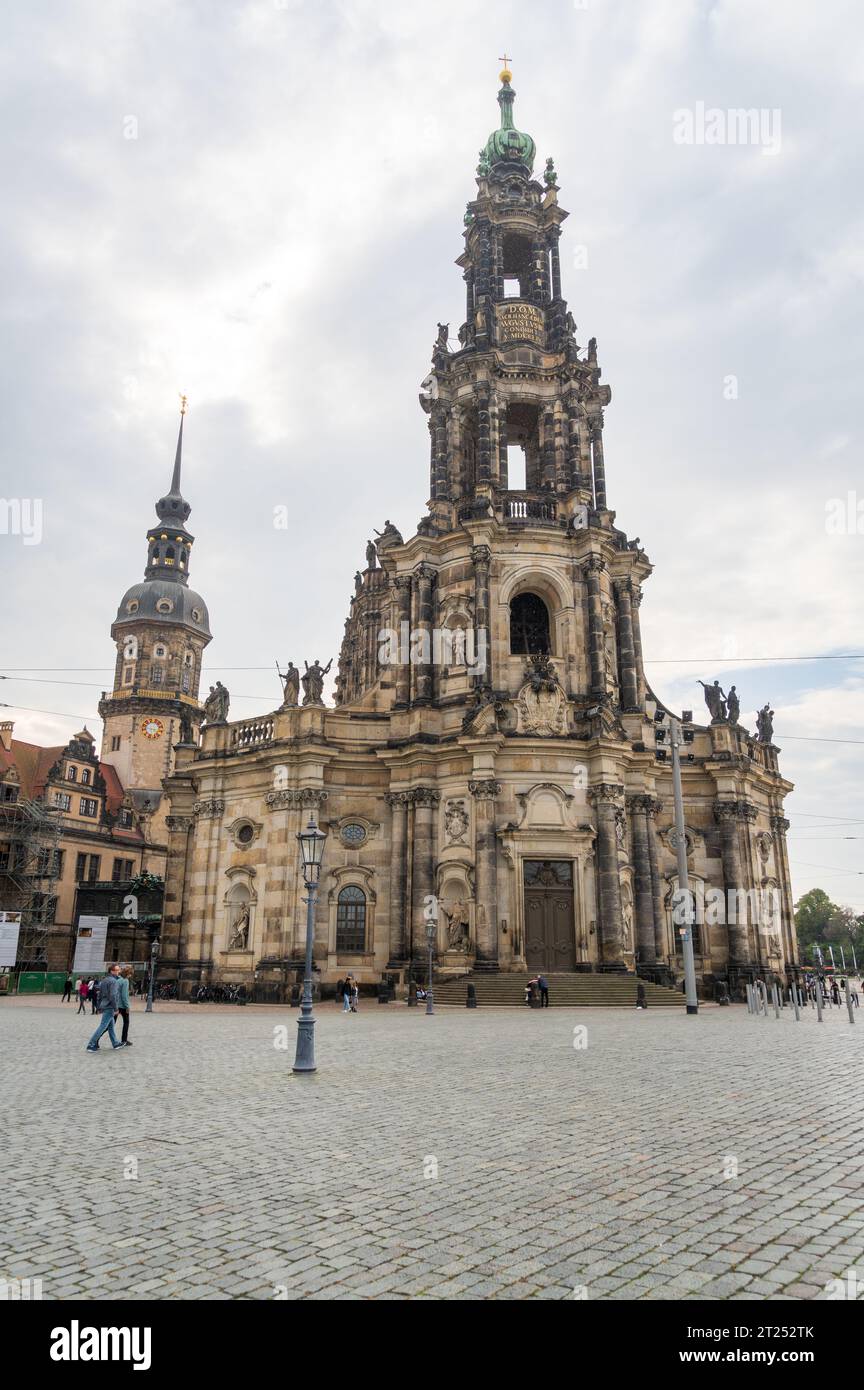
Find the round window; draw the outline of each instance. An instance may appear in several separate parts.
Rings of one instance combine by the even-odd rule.
[[[362,844],[366,838],[366,830],[361,824],[355,823],[351,823],[342,827],[341,836],[344,842],[350,845],[355,846]]]
[[[244,824],[238,830],[236,834],[237,840],[242,844],[248,844],[253,840],[255,833],[254,827],[250,824]]]

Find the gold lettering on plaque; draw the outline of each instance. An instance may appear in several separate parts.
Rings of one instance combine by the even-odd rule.
[[[542,345],[544,340],[544,317],[540,310],[529,304],[519,302],[510,304],[498,305],[497,318],[499,334],[499,341],[508,341],[518,339],[527,339]]]

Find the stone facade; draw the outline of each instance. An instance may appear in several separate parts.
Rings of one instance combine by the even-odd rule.
[[[455,348],[442,324],[420,395],[430,432],[430,501],[415,535],[406,541],[388,522],[357,576],[339,662],[334,709],[312,697],[254,721],[205,727],[198,747],[178,747],[174,772],[164,782],[170,804],[163,969],[189,982],[293,971],[302,963],[306,914],[296,835],[312,810],[327,833],[313,954],[323,981],[332,983],[350,971],[365,983],[422,968],[430,903],[438,902],[436,952],[440,971],[625,970],[669,980],[680,976],[680,943],[673,927],[671,898],[677,884],[667,717],[644,677],[639,610],[651,566],[639,543],[617,528],[608,500],[602,424],[612,393],[602,382],[595,339],[583,353],[560,286],[558,181],[550,160],[542,184],[532,178],[533,141],[513,128],[510,74],[502,74],[502,127],[489,139],[465,218],[466,317]],[[695,886],[749,894],[731,924],[706,917],[697,934],[697,971],[738,986],[747,975],[785,970],[797,961],[782,806],[791,785],[779,775],[776,747],[732,720],[693,728],[683,772],[689,867]],[[781,907],[767,925],[758,918],[758,894],[773,889]],[[524,455],[525,480],[510,477],[517,451]]]

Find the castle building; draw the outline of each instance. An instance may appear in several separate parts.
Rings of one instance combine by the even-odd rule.
[[[681,942],[672,911],[677,881],[668,716],[645,679],[639,609],[651,566],[643,548],[614,524],[604,453],[604,412],[610,403],[594,337],[583,350],[563,292],[559,248],[564,218],[553,161],[534,179],[535,142],[514,126],[512,74],[504,70],[498,95],[500,122],[481,153],[476,192],[464,216],[465,319],[454,340],[441,324],[419,400],[428,418],[430,449],[428,510],[407,540],[388,522],[357,576],[339,659],[335,708],[324,707],[320,667],[289,676],[282,705],[266,717],[232,723],[218,713],[195,742],[176,745],[173,772],[167,754],[183,699],[196,695],[199,652],[209,637],[205,610],[178,570],[192,540],[160,510],[146,584],[130,591],[117,617],[118,679],[106,705],[106,739],[125,738],[123,758],[152,758],[152,785],[165,778],[168,860],[161,971],[182,981],[246,981],[301,969],[305,937],[304,893],[296,836],[312,812],[327,832],[313,953],[324,986],[351,972],[368,985],[389,974],[403,984],[424,967],[430,904],[438,904],[435,947],[440,974],[633,973],[669,985],[682,976]],[[722,702],[712,689],[714,716],[708,725],[691,725],[683,776],[690,887],[723,898],[724,911],[702,914],[695,931],[696,969],[705,986],[721,981],[735,993],[749,977],[795,970],[796,951],[782,802],[792,787],[781,775],[768,721],[755,737],[738,723],[737,697]],[[163,722],[164,743],[143,744],[151,717]],[[194,678],[186,692],[177,679],[187,661]]]
[[[184,397],[170,491],[156,502],[157,524],[147,531],[147,562],[143,581],[132,586],[123,596],[110,632],[117,648],[112,692],[103,692],[98,711],[103,720],[102,761],[114,769],[126,789],[148,842],[164,844],[166,835],[163,781],[174,768],[174,744],[196,738],[202,715],[198,699],[203,651],[211,639],[208,610],[202,598],[189,587],[188,575],[194,539],[186,527],[191,508],[180,492],[185,402]]]
[[[72,963],[79,912],[101,912],[101,905],[123,900],[119,890],[144,875],[164,879],[167,853],[166,803],[162,783],[174,767],[174,744],[195,741],[203,713],[198,698],[203,649],[211,639],[206,604],[187,584],[193,538],[186,528],[190,507],[180,492],[184,399],[170,491],[156,503],[157,524],[147,532],[148,554],[144,580],[126,591],[110,633],[117,647],[113,691],[103,693],[98,709],[103,721],[101,755],[86,727],[64,746],[42,747],[16,740],[12,722],[0,724],[0,910],[21,912],[17,967],[38,971],[65,971]],[[130,920],[118,913],[109,917],[108,959],[147,960],[155,916]]]

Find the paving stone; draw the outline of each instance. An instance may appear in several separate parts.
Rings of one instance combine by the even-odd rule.
[[[592,1299],[821,1298],[827,1281],[864,1262],[864,1161],[859,1140],[864,1078],[848,1061],[854,1038],[842,1016],[757,1027],[741,1008],[702,1010],[696,1023],[675,1012],[590,1011],[591,1050],[575,1055],[569,1039],[585,1011],[555,1010],[541,1020],[517,1011],[440,1010],[432,1020],[404,1009],[360,1012],[349,1038],[337,1013],[322,1005],[317,1022],[318,1073],[294,1078],[290,1056],[272,1048],[273,1027],[285,1010],[163,1006],[150,1016],[134,1011],[135,1049],[123,1057],[123,1104],[117,1105],[117,1072],[84,1057],[73,1018],[50,999],[0,999],[0,1093],[4,1098],[0,1161],[5,1181],[0,1277],[42,1277],[44,1298],[272,1299],[283,1285],[289,1299],[571,1299],[580,1284]],[[764,1106],[765,1094],[819,1094],[826,1076],[841,1074],[845,1087],[832,1104],[830,1131],[804,1120],[790,1142],[787,1114]],[[84,1086],[93,1105],[113,1108],[111,1141],[99,1148],[85,1129],[68,1124],[68,1098]],[[139,1158],[138,1180],[122,1178],[127,1155]],[[739,1163],[735,1180],[721,1177],[729,1154]],[[430,1155],[438,1164],[438,1178],[423,1176]],[[662,1076],[662,1102],[650,1103]]]

